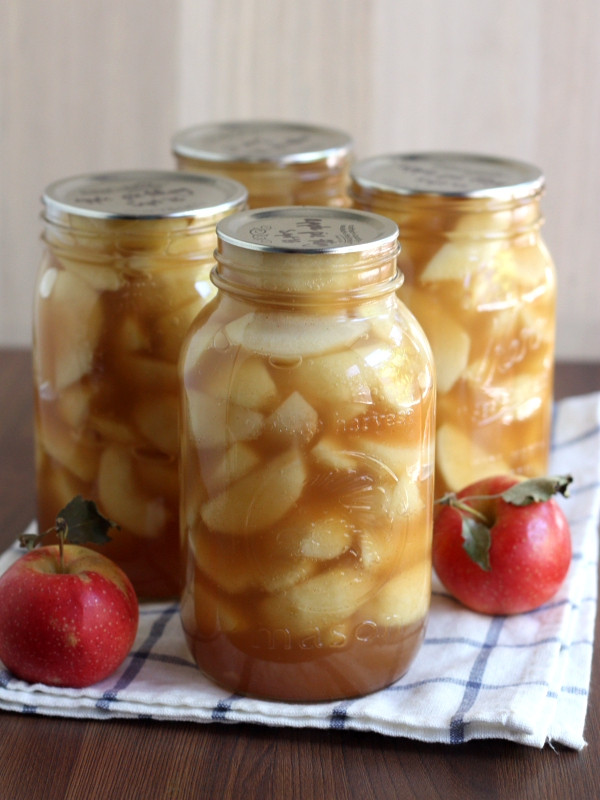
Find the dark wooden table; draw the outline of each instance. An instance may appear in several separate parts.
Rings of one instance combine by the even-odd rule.
[[[511,800],[585,800],[600,797],[600,659],[595,658],[586,730],[587,748],[581,752],[547,748],[539,750],[502,741],[485,741],[454,746],[434,745],[351,731],[276,729],[249,725],[167,723],[147,721],[83,721],[0,712],[0,800],[183,800],[189,798],[224,799],[331,800],[383,798],[417,798],[425,800],[469,800],[476,798]],[[32,391],[29,352],[0,349],[0,550],[9,545],[34,516],[34,484],[32,430]],[[600,389],[600,362],[593,364],[559,364],[557,369],[556,398]],[[595,636],[600,637],[600,615]]]

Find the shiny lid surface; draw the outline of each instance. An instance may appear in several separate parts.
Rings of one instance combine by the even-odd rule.
[[[287,164],[312,162],[330,157],[344,157],[352,148],[352,138],[345,133],[334,129],[297,123],[270,121],[234,121],[188,128],[176,134],[172,141],[173,153],[181,156],[215,162],[234,162]]]
[[[416,153],[384,155],[362,160],[351,170],[351,177],[355,185],[363,189],[384,191],[405,195],[425,194],[452,197],[515,199],[535,194],[543,188],[544,176],[536,166],[524,162],[484,155],[450,152],[423,152]]]
[[[112,219],[151,219],[181,217],[206,217],[244,207],[247,199],[247,190],[239,182],[223,178],[170,171],[134,170],[81,175],[57,181],[47,187],[42,197],[48,219],[61,218],[67,213],[86,217]]]
[[[398,237],[398,226],[391,220],[378,214],[341,208],[314,206],[288,206],[240,212],[220,221],[217,225],[217,233],[220,240],[229,244],[247,249],[275,253],[341,253],[366,250],[395,243]]]

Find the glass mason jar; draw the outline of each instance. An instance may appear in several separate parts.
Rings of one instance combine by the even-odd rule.
[[[402,278],[397,269],[397,226],[379,215],[320,207],[291,207],[242,212],[217,225],[219,243],[213,279],[220,291],[192,325],[181,358],[182,386],[181,522],[188,571],[180,610],[188,644],[201,670],[232,691],[288,701],[307,701],[356,696],[387,685],[405,672],[421,644],[430,598],[433,485],[434,380],[431,351],[420,326],[395,294]]]
[[[545,182],[540,170],[529,164],[485,156],[451,153],[421,153],[384,156],[361,161],[353,171],[350,191],[355,207],[387,215],[400,226],[401,266],[406,278],[399,294],[423,326],[433,349],[437,376],[436,496],[457,490],[475,480],[492,474],[512,472],[526,476],[539,476],[547,471],[552,404],[555,333],[555,268],[541,236],[540,199]]]
[[[286,122],[242,121],[196,126],[177,133],[172,140],[172,150],[180,170],[223,175],[237,180],[247,187],[249,194],[249,208],[296,205],[348,206],[347,183],[353,144],[349,135],[334,129]]]
[[[178,359],[182,340],[192,320],[216,291],[209,277],[216,245],[216,222],[246,204],[246,190],[234,181],[169,172],[134,171],[79,176],[52,183],[43,194],[45,248],[37,281],[34,312],[34,375],[38,522],[41,530],[51,527],[58,511],[76,494],[96,501],[100,510],[120,526],[102,551],[125,569],[141,599],[177,596],[181,586],[178,501]]]

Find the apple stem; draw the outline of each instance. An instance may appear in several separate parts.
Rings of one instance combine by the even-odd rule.
[[[471,496],[463,500],[459,500],[455,493],[450,493],[435,501],[437,503],[453,507],[470,514],[481,521],[487,524],[487,519],[484,514],[471,506],[465,501],[469,500],[482,500],[495,499],[502,496],[500,494],[496,495],[489,495]]]
[[[59,517],[56,520],[55,530],[58,538],[60,573],[65,573],[64,554],[64,546],[68,533],[68,526],[66,522],[63,518]]]

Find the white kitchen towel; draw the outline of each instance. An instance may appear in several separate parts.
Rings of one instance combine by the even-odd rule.
[[[541,748],[547,743],[581,750],[585,745],[584,730],[590,681],[597,596],[598,530],[600,503],[600,394],[589,394],[560,401],[555,405],[551,472],[574,475],[569,499],[560,499],[572,527],[573,561],[565,584],[548,604],[532,612],[511,617],[491,617],[470,612],[449,597],[435,577],[432,605],[424,644],[406,676],[386,689],[358,699],[329,703],[295,704],[271,702],[231,695],[203,677],[194,665],[183,638],[176,604],[142,605],[138,636],[129,657],[111,677],[86,689],[63,689],[20,682],[0,665],[0,709],[25,713],[97,719],[118,718],[219,722],[374,731],[387,735],[449,744],[484,738],[506,739]],[[0,573],[24,552],[15,543],[0,559]]]

